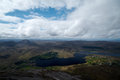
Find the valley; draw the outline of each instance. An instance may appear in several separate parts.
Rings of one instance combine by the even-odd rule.
[[[100,41],[53,41],[31,40],[21,40],[17,41],[11,40],[7,40],[9,41],[0,41],[0,80],[27,80],[25,79],[34,80],[82,80],[119,80],[120,78],[120,42]]]

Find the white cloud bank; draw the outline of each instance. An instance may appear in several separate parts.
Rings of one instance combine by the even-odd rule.
[[[25,21],[21,23],[18,21],[22,20],[22,19],[15,17],[14,17],[10,19],[4,18],[0,18],[0,20],[8,21],[10,20],[10,22],[15,22],[18,24],[5,24],[1,23],[0,26],[0,36],[8,38],[8,37],[17,38],[33,38],[46,39],[55,38],[64,39],[68,38],[77,39],[116,39],[120,38],[120,0],[2,0],[0,4],[0,15],[4,15],[6,17],[4,14],[8,12],[13,11],[16,9],[21,10],[25,10],[33,8],[46,8],[50,7],[58,9],[65,7],[68,9],[70,9],[74,7],[76,8],[75,11],[74,11],[68,15],[66,20],[56,20],[48,19],[43,17],[39,17],[37,16],[32,19],[27,20],[23,20]],[[15,27],[15,29],[10,28],[12,27]]]

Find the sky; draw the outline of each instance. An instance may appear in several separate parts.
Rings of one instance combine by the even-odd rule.
[[[15,39],[42,39],[78,39],[76,40],[83,39],[87,40],[102,39],[120,39],[120,0],[0,0],[0,39]]]

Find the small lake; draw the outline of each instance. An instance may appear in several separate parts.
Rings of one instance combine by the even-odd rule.
[[[99,55],[110,56],[116,57],[120,57],[120,53],[102,53],[92,52],[82,51],[77,53],[79,54],[83,55],[81,54],[86,55],[95,54]]]

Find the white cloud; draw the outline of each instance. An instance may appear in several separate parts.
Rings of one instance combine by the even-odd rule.
[[[120,34],[119,36],[115,36],[118,35],[120,32],[120,23],[119,25],[120,19],[120,9],[119,11],[120,5],[119,6],[120,1],[118,0],[92,0],[94,1],[90,3],[88,0],[86,0],[85,4],[81,7],[78,7],[78,9],[76,11],[69,15],[68,20],[78,20],[79,24],[76,27],[76,29],[84,29],[78,33],[79,35],[78,36],[82,38],[120,38]],[[113,35],[111,36],[110,37],[111,31]],[[113,33],[114,30],[115,30],[117,31]],[[83,34],[82,37],[80,34]]]
[[[19,19],[16,18],[12,21],[14,21],[18,20],[18,24],[15,25],[17,28],[12,31],[9,30],[9,34],[14,37],[21,38],[27,37],[32,38],[65,38],[84,39],[113,39],[120,38],[120,15],[119,16],[120,12],[120,1],[118,0],[23,0],[6,0],[6,3],[4,2],[5,0],[2,0],[2,2],[0,5],[0,8],[2,3],[2,7],[5,7],[4,10],[1,8],[0,9],[0,13],[6,13],[10,11],[12,11],[16,9],[22,10],[26,10],[32,8],[36,8],[40,7],[41,8],[45,8],[50,7],[58,9],[64,7],[68,8],[66,9],[72,9],[70,8],[76,7],[76,10],[67,16],[67,20],[57,20],[47,19],[43,17],[34,16],[33,19],[26,20],[22,23],[19,23]],[[11,7],[6,7],[7,5],[9,6],[12,5]],[[4,31],[7,33],[8,30]],[[7,25],[9,25],[8,23]],[[13,26],[12,24],[11,26]],[[1,12],[2,11],[4,12]]]
[[[18,23],[24,20],[25,19],[22,19],[17,17],[11,16],[0,15],[0,20],[8,22]]]
[[[17,37],[16,33],[16,29],[12,29],[15,28],[17,28],[15,24],[4,24],[0,23],[0,38],[6,38],[13,37],[11,38],[16,37]]]

